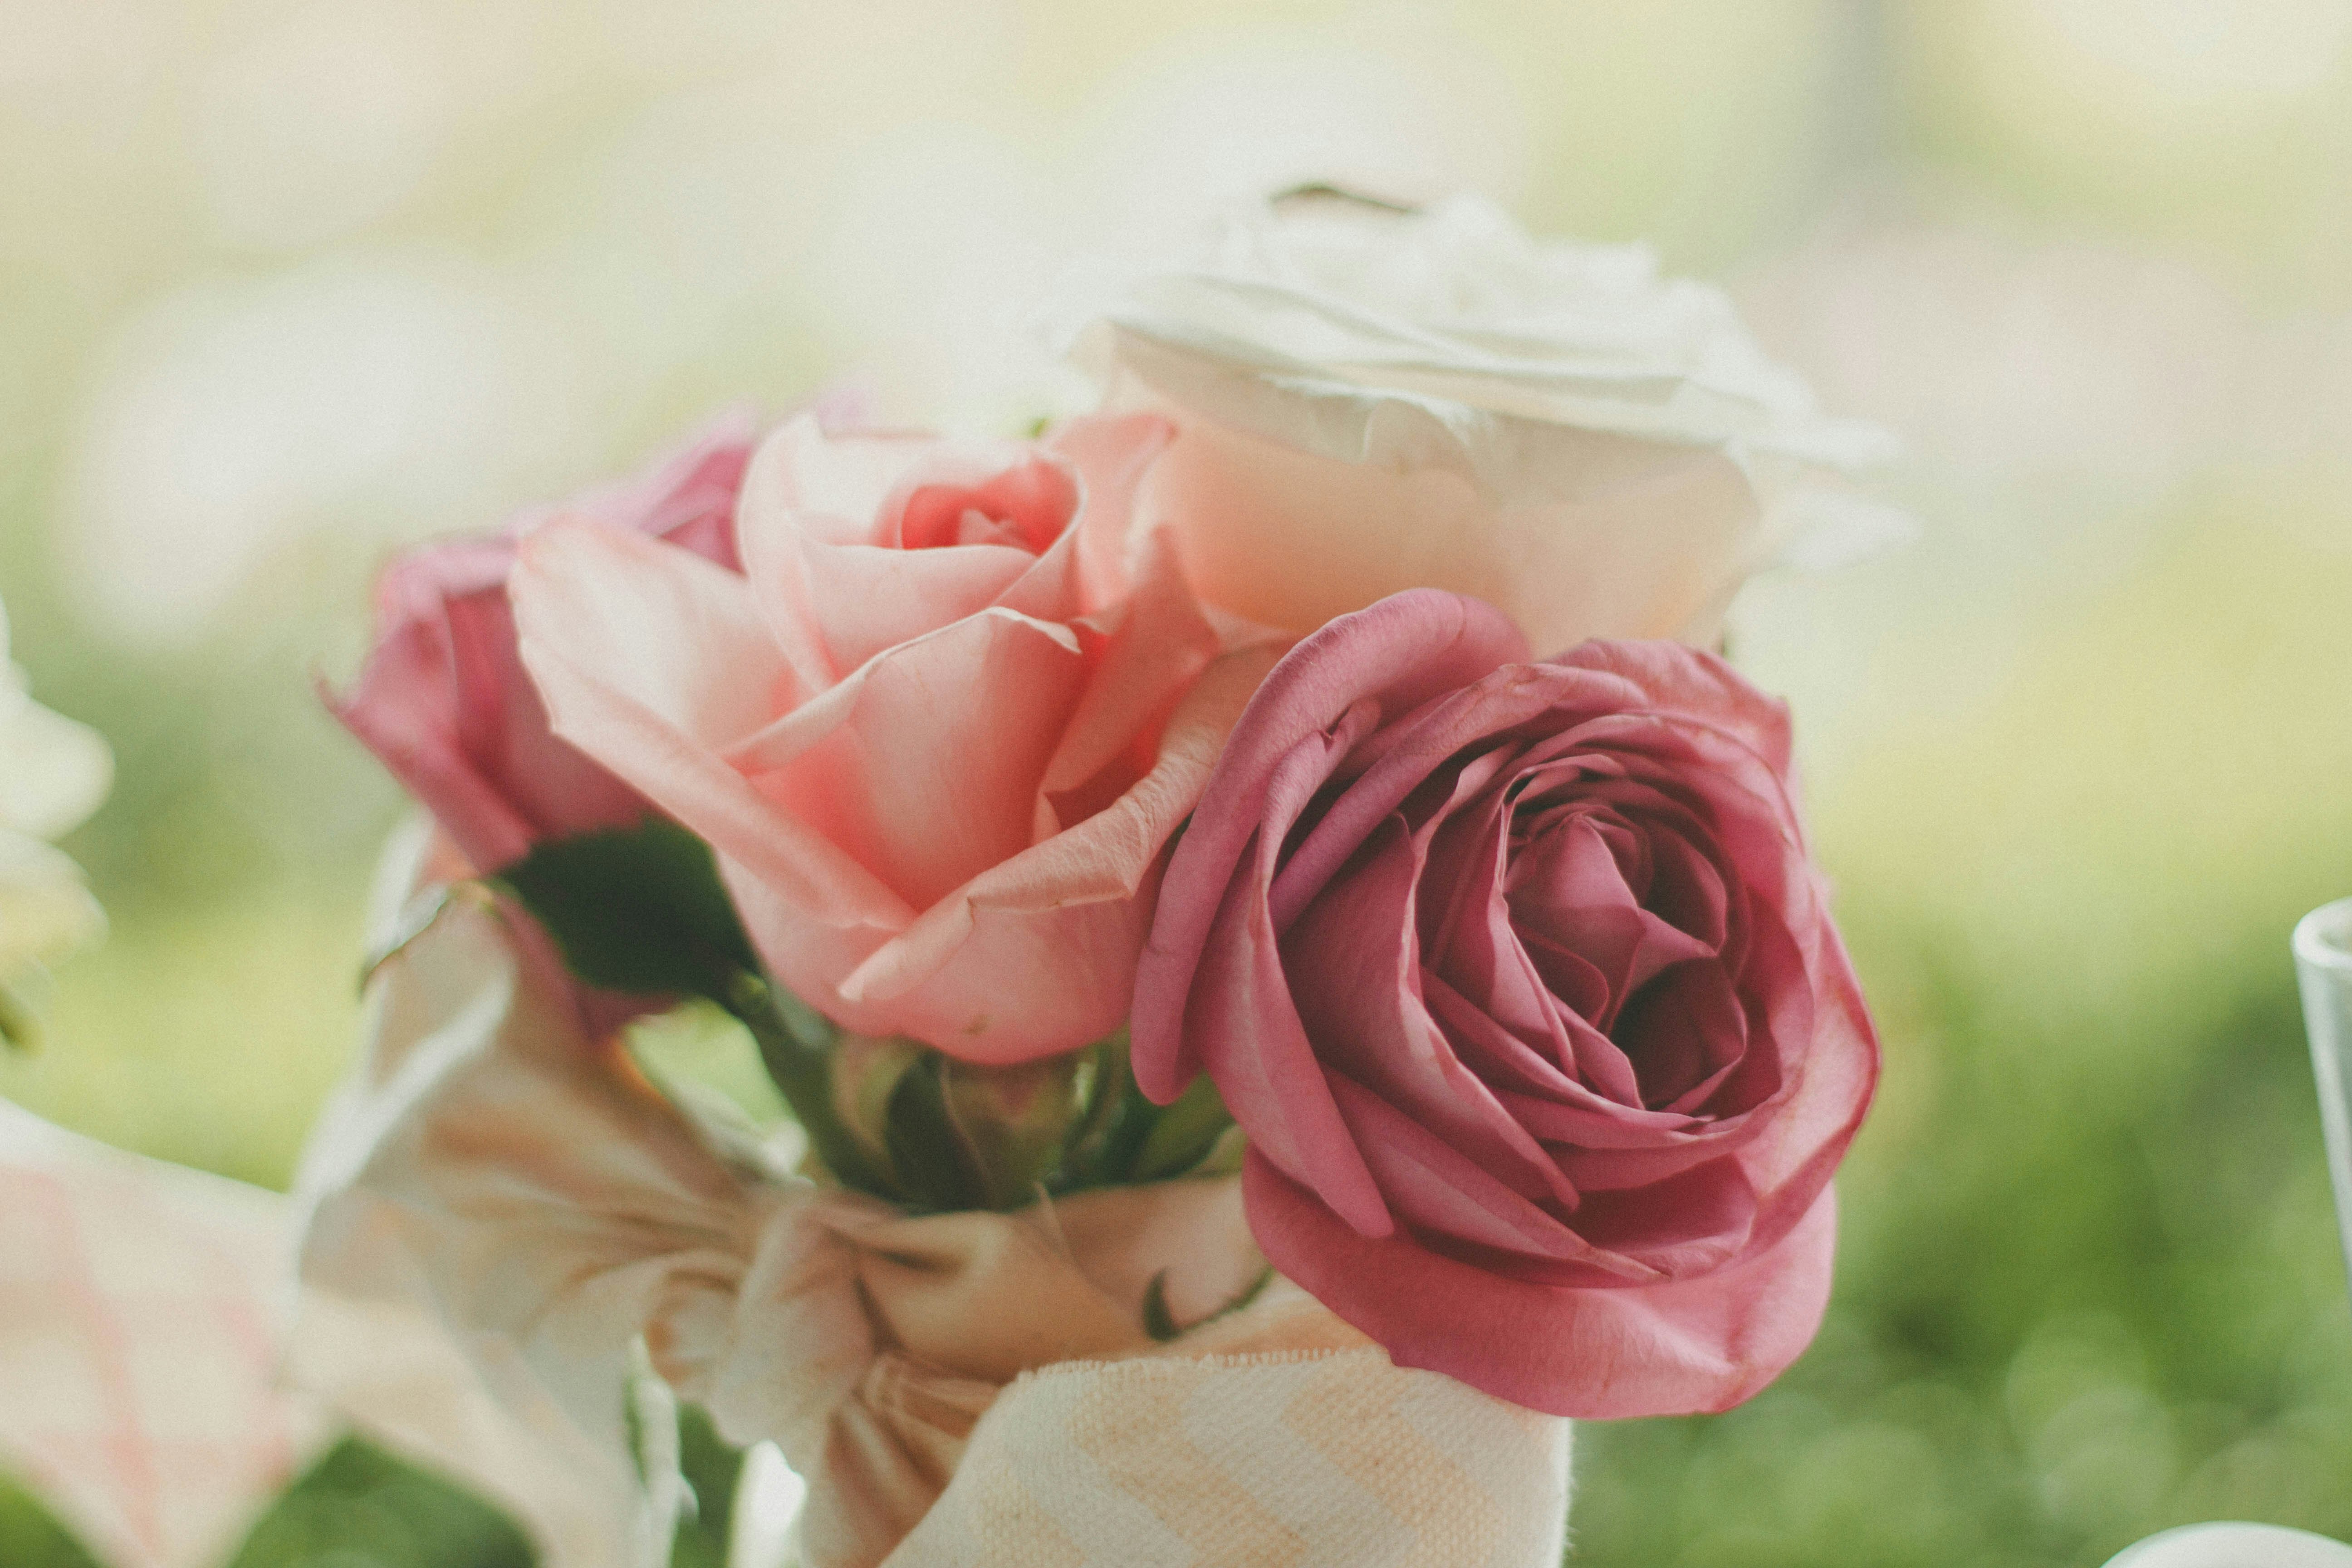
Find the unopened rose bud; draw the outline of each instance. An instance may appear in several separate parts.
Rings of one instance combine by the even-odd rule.
[[[940,1064],[940,1084],[949,1118],[981,1178],[989,1207],[1013,1207],[1032,1196],[1060,1159],[1070,1132],[1085,1106],[1080,1064],[1085,1053],[1072,1053],[1005,1068],[986,1068],[946,1058]]]

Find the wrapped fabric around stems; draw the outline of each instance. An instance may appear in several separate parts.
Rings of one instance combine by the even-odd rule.
[[[292,1358],[299,1374],[367,1427],[394,1426],[404,1447],[437,1450],[460,1475],[482,1449],[474,1390],[446,1400],[452,1430],[436,1434],[419,1388],[389,1386],[362,1344],[332,1330],[359,1313],[446,1334],[517,1436],[542,1450],[541,1495],[519,1500],[551,1568],[632,1568],[666,1560],[671,1503],[639,1479],[626,1433],[636,1346],[677,1394],[702,1404],[730,1442],[772,1440],[810,1486],[796,1540],[804,1568],[1171,1562],[1214,1568],[1298,1561],[1546,1566],[1559,1561],[1568,1502],[1570,1424],[1408,1369],[1282,1279],[1220,1316],[1263,1272],[1231,1178],[1087,1192],[1022,1211],[912,1216],[768,1169],[757,1150],[681,1114],[614,1053],[585,1048],[544,940],[488,902],[450,896],[374,973],[368,1053],[315,1140],[306,1172],[305,1308]],[[1144,1295],[1162,1272],[1170,1315],[1198,1326],[1161,1344],[1145,1330]]]

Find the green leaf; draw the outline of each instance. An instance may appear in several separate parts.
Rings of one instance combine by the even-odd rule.
[[[835,1109],[833,1072],[840,1032],[823,1016],[753,972],[738,973],[721,1004],[750,1030],[766,1071],[806,1134],[814,1163],[845,1187],[893,1200],[901,1196],[896,1181],[864,1151]]]
[[[1048,1184],[1057,1194],[1105,1184],[1101,1177],[1113,1123],[1133,1082],[1128,1058],[1128,1034],[1125,1027],[1081,1054],[1081,1087],[1086,1109],[1081,1119],[1072,1129],[1060,1166]]]
[[[1149,1100],[1133,1079],[1125,1030],[1094,1048],[1098,1079],[1083,1125],[1074,1132],[1064,1164],[1051,1186],[1057,1193],[1165,1180],[1211,1170],[1231,1151],[1236,1137],[1234,1124],[1210,1079],[1199,1077],[1173,1104],[1164,1108]]]
[[[1144,1145],[1165,1111],[1147,1097],[1134,1080],[1130,1068],[1122,1058],[1120,1077],[1114,1085],[1114,1099],[1099,1152],[1087,1173],[1086,1184],[1093,1186],[1129,1184],[1133,1182]]]
[[[1153,1341],[1163,1343],[1174,1340],[1182,1331],[1174,1320],[1166,1300],[1166,1283],[1169,1271],[1164,1268],[1153,1274],[1148,1283],[1140,1308],[1144,1330]]]
[[[723,1440],[708,1414],[698,1405],[681,1404],[677,1412],[678,1461],[694,1502],[689,1513],[678,1521],[671,1549],[670,1568],[726,1568],[736,1503],[746,1453]]]
[[[1148,1282],[1141,1305],[1142,1326],[1149,1336],[1156,1342],[1165,1343],[1189,1331],[1243,1310],[1260,1296],[1275,1276],[1269,1265],[1237,1294],[1192,1324],[1178,1324],[1166,1300],[1167,1268],[1155,1273]]]
[[[758,996],[742,998],[746,1005],[757,1006],[772,1016],[781,1024],[788,1036],[805,1050],[819,1053],[833,1049],[841,1033],[829,1019],[789,991],[771,985],[762,978],[756,981]]]
[[[637,826],[543,842],[493,879],[541,921],[578,977],[594,986],[626,993],[700,995],[731,1007],[740,975],[758,973],[759,963],[719,877],[711,850],[698,837],[671,822],[650,818]]]
[[[1222,1137],[1235,1124],[1207,1074],[1197,1076],[1181,1096],[1160,1113],[1145,1136],[1131,1173],[1131,1180],[1139,1183],[1167,1179],[1188,1173],[1208,1160]]]
[[[941,1084],[946,1058],[936,1050],[924,1049],[898,1080],[888,1105],[886,1136],[889,1162],[904,1202],[919,1212],[949,1212],[985,1207],[985,1188],[950,1118]]]
[[[331,1450],[273,1503],[228,1562],[228,1568],[308,1568],[330,1563],[366,1563],[379,1568],[530,1568],[536,1556],[518,1526],[460,1483],[412,1465],[359,1439],[346,1439]]]
[[[43,1508],[31,1493],[5,1474],[0,1474],[0,1563],[11,1568],[98,1568],[97,1559]]]
[[[896,1173],[890,1161],[890,1113],[899,1085],[925,1053],[925,1047],[906,1037],[844,1035],[835,1046],[830,1064],[831,1102],[835,1117],[873,1164],[896,1185]]]

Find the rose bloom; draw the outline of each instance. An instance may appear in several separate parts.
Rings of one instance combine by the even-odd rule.
[[[753,440],[748,425],[732,420],[635,478],[520,517],[499,533],[433,542],[393,563],[376,584],[376,642],[351,693],[326,699],[338,718],[425,807],[474,869],[493,872],[520,858],[539,841],[634,825],[651,809],[638,794],[550,731],[547,715],[519,659],[507,586],[520,538],[558,517],[568,517],[667,541],[730,570],[736,565],[732,513]]]
[[[1695,282],[1660,279],[1647,249],[1533,241],[1490,203],[1462,195],[1413,214],[1330,197],[1285,200],[1238,215],[1186,257],[1074,272],[1046,316],[1048,331],[1101,385],[1105,411],[1155,411],[1177,422],[1182,435],[1146,483],[1136,522],[1173,527],[1186,572],[1205,601],[1297,635],[1407,586],[1438,586],[1486,598],[1546,651],[1594,637],[1714,639],[1731,595],[1754,570],[1793,551],[1815,559],[1849,551],[1891,525],[1891,515],[1845,494],[1828,469],[1877,461],[1887,443],[1876,431],[1821,417],[1802,384],[1762,356],[1722,292]]]
[[[1041,443],[955,442],[918,436],[829,437],[810,418],[793,422],[765,442],[751,464],[737,516],[743,575],[649,536],[556,523],[527,539],[513,587],[525,660],[562,735],[711,844],[750,934],[774,977],[804,1001],[858,1034],[909,1036],[975,1062],[1013,1062],[1086,1046],[1123,1024],[1165,844],[1197,796],[1225,732],[1267,659],[1245,655],[1202,680],[1223,647],[1160,540],[1121,556],[1134,487],[1171,438],[1162,420],[1079,419]]]
[[[1722,1409],[1755,1393],[1800,1352],[1816,1330],[1829,1289],[1834,1220],[1830,1176],[1864,1114],[1876,1079],[1875,1038],[1793,813],[1786,713],[1714,658],[1669,641],[1588,644],[1538,664],[1509,621],[1483,603],[1427,590],[1402,594],[1323,628],[1279,663],[1238,723],[1171,864],[1136,989],[1132,1059],[1146,1092],[1166,1101],[1205,1069],[1248,1136],[1245,1189],[1252,1228],[1275,1266],[1410,1364],[1554,1415],[1608,1417]]]

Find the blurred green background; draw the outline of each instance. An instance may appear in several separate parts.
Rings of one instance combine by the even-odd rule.
[[[1818,838],[1886,1037],[1885,1096],[1845,1173],[1843,1272],[1821,1342],[1775,1389],[1725,1418],[1587,1426],[1580,1437],[1577,1560],[1600,1567],[2090,1563],[2168,1523],[2237,1516],[2352,1536],[2352,1329],[2285,945],[2293,919],[2352,880],[2352,0],[1475,0],[1438,7],[1366,0],[0,0],[0,588],[37,694],[110,736],[121,777],[110,804],[69,842],[112,915],[112,938],[58,975],[43,1055],[0,1062],[0,1095],[117,1144],[278,1185],[351,1043],[361,892],[396,795],[317,710],[309,683],[355,666],[370,569],[398,541],[472,526],[642,457],[681,426],[738,399],[781,407],[828,375],[857,374],[900,419],[1007,429],[1069,395],[1022,336],[1021,310],[1070,249],[1169,231],[1231,195],[1320,176],[1411,196],[1476,184],[1547,232],[1655,241],[1670,268],[1726,279],[1769,348],[1811,377],[1832,409],[1895,426],[1911,455],[1888,486],[1926,524],[1908,549],[1835,572],[1759,582],[1736,623],[1741,662],[1797,705]],[[257,1535],[246,1564],[504,1562],[479,1517],[361,1454]],[[406,1509],[402,1548],[331,1516]]]

